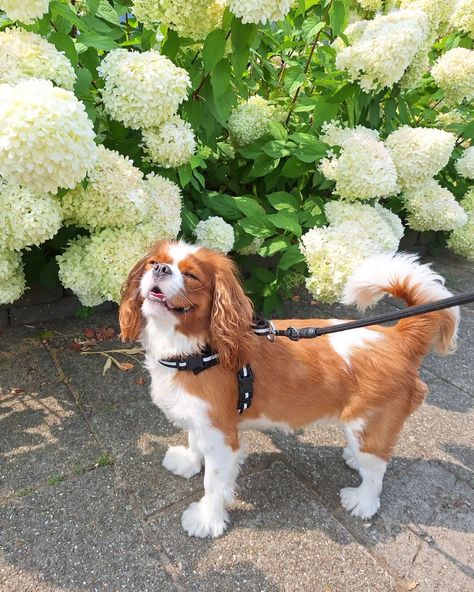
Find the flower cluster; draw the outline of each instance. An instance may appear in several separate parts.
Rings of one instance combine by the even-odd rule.
[[[264,24],[279,21],[285,18],[289,11],[293,0],[229,0],[229,8],[232,13],[241,19],[243,23],[260,23]]]
[[[445,188],[441,187],[436,180],[430,179],[418,187],[408,190],[404,194],[405,205],[408,213],[407,220],[409,227],[415,230],[421,231],[432,230],[436,231],[443,230],[454,230],[464,225],[467,221],[467,217],[463,209],[456,200],[453,194]]]
[[[144,151],[150,161],[166,168],[171,167],[176,167],[187,163],[195,152],[196,146],[194,134],[190,124],[184,121],[178,116],[174,116],[169,120],[158,128],[150,128],[142,130],[142,135],[144,143]]]
[[[460,203],[466,212],[468,219],[466,224],[455,230],[451,234],[447,242],[448,247],[451,249],[457,254],[463,257],[474,260],[474,188],[471,188]]]
[[[356,0],[358,5],[363,9],[369,11],[377,11],[381,9],[383,4],[382,0]]]
[[[47,12],[49,5],[49,0],[0,0],[0,9],[4,10],[8,17],[13,20],[17,20],[25,24],[30,24]]]
[[[341,49],[338,53],[336,59],[336,67],[347,70],[352,80],[359,80],[360,86],[365,92],[386,87],[391,87],[401,79],[417,53],[424,45],[429,33],[428,17],[423,11],[406,9],[397,11],[386,15],[378,15],[363,28],[361,36],[349,46]]]
[[[39,35],[17,28],[10,28],[0,33],[0,83],[13,84],[21,80],[32,78],[39,78],[48,79],[68,90],[72,90],[76,77],[74,70],[70,62],[63,53],[58,51],[54,46]]]
[[[346,128],[342,129],[331,123],[324,128],[325,132],[322,137],[323,141],[332,145],[336,144],[342,147],[339,157],[334,156],[322,160],[320,167],[322,172],[326,178],[337,181],[335,191],[341,198],[350,200],[369,199],[377,197],[384,197],[398,193],[397,178],[397,172],[389,152],[381,141],[377,140],[377,134],[370,130],[361,126],[353,129]]]
[[[34,194],[29,190],[14,184],[0,181],[0,210],[3,214],[0,218],[0,249],[19,250],[32,245],[38,245],[54,236],[61,226],[61,210],[59,202],[48,194]]]
[[[112,117],[133,129],[146,128],[160,125],[172,117],[176,112],[182,101],[186,98],[190,80],[186,71],[176,66],[167,58],[152,50],[143,52],[130,52],[124,49],[117,49],[110,52],[104,59],[98,69],[99,74],[105,79],[105,86],[102,93],[105,108]]]
[[[57,257],[59,268],[59,278],[64,286],[73,290],[83,305],[88,306],[95,306],[105,301],[120,302],[121,288],[134,262],[140,259],[146,253],[156,237],[154,224],[143,224],[134,228],[120,229],[107,228],[88,237],[80,237],[73,240],[63,254]]]
[[[306,280],[306,286],[317,300],[332,303],[340,297],[348,277],[361,261],[372,254],[396,250],[403,232],[403,228],[398,217],[382,207],[333,201],[325,205],[326,215],[330,223],[327,227],[310,229],[302,238],[301,248],[311,276]]]
[[[452,104],[458,104],[465,100],[470,102],[474,97],[474,50],[457,47],[448,51],[440,57],[432,68],[431,73],[435,81],[444,93],[447,103]]]
[[[6,250],[0,250],[0,304],[8,304],[13,302],[19,298],[23,293],[25,289],[25,278],[21,258],[21,254],[14,251]]]
[[[180,189],[176,184],[161,176],[151,172],[146,178],[145,184],[149,199],[149,211],[147,215],[147,220],[150,220],[153,225],[154,239],[163,238],[176,238],[181,226],[181,216],[182,198]]]
[[[227,0],[159,0],[134,0],[132,9],[137,19],[151,29],[156,28],[160,25],[164,25],[174,30],[182,37],[188,37],[198,41],[204,39],[210,31],[221,26],[223,14]]]
[[[0,143],[0,175],[6,179],[38,193],[48,192],[55,193],[60,187],[73,188],[87,173],[95,161],[96,155],[93,127],[85,112],[84,105],[69,91],[56,87],[48,80],[28,79],[13,86],[0,84],[0,121],[2,121],[2,137]]]
[[[446,131],[427,128],[412,128],[408,126],[403,126],[397,130],[391,133],[385,141],[386,146],[390,152],[398,173],[398,182],[403,189],[415,187],[437,174],[447,163],[455,143],[454,135]]]
[[[468,33],[470,37],[474,39],[474,3],[470,0],[457,0],[451,18],[451,23],[455,28]]]
[[[260,96],[252,96],[245,102],[240,105],[231,112],[227,125],[231,140],[236,146],[244,146],[256,140],[269,131],[269,125],[275,114],[275,108]]]
[[[455,109],[444,112],[438,113],[436,117],[436,122],[440,127],[444,129],[448,128],[453,125],[457,125],[465,123],[465,118],[461,112]]]
[[[250,255],[257,254],[262,246],[264,242],[264,239],[260,237],[257,237],[253,239],[251,243],[245,246],[238,249],[238,253],[242,255]]]
[[[460,176],[470,179],[474,179],[474,145],[466,149],[463,153],[462,157],[456,161],[455,166],[456,170]]]
[[[88,182],[85,188],[81,185],[70,191],[62,198],[63,214],[65,222],[93,230],[113,226],[117,227],[136,224],[141,222],[148,210],[147,194],[141,171],[135,167],[131,161],[117,152],[98,146],[98,157],[95,167],[88,173]]]
[[[204,246],[221,252],[225,254],[229,252],[233,246],[235,238],[232,226],[224,221],[221,217],[215,216],[209,218],[206,220],[202,220],[195,226],[194,233],[198,243]]]

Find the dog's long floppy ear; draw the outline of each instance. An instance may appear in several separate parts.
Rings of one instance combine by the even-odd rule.
[[[142,321],[141,307],[143,300],[140,293],[140,281],[148,258],[144,258],[135,264],[122,288],[122,297],[119,312],[120,336],[122,341],[134,341],[138,339],[140,333]]]
[[[226,368],[237,371],[249,362],[250,341],[252,336],[251,327],[253,308],[251,301],[243,291],[235,264],[228,258],[224,259],[216,272],[214,283],[214,291],[210,327],[211,346],[217,351],[221,365]]]

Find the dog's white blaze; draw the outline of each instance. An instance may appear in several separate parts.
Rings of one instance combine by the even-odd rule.
[[[329,341],[333,349],[343,358],[346,363],[350,366],[350,360],[352,352],[355,348],[364,347],[368,342],[372,342],[383,338],[382,334],[366,328],[359,328],[337,333],[329,334]],[[339,324],[346,321],[331,321],[335,324]]]
[[[172,258],[173,262],[176,266],[184,259],[190,255],[198,251],[200,247],[199,245],[190,245],[180,241],[170,245],[168,249],[169,254]]]

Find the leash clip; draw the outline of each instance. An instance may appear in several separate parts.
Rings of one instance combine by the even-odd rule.
[[[270,342],[274,342],[276,337],[276,329],[272,321],[267,321],[269,329],[269,331],[266,337]]]
[[[297,341],[300,339],[299,330],[294,327],[288,327],[285,332],[286,337],[293,341]]]

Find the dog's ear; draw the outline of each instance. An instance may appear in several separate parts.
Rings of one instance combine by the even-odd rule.
[[[142,322],[142,317],[141,308],[143,301],[140,291],[140,281],[148,258],[144,258],[135,264],[122,288],[122,296],[119,311],[120,337],[122,341],[134,341],[138,339],[140,333]]]
[[[253,307],[251,302],[244,292],[238,277],[238,273],[235,264],[228,258],[224,258],[216,271],[214,282],[214,290],[211,314],[210,330],[211,346],[217,351],[221,365],[227,369],[238,370],[249,362],[249,356]]]

